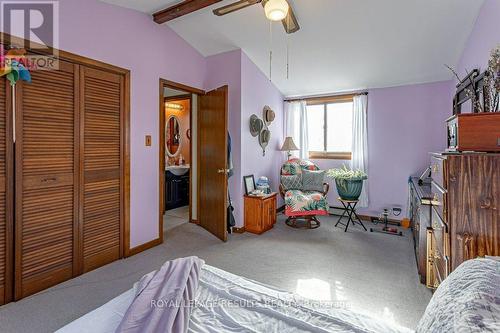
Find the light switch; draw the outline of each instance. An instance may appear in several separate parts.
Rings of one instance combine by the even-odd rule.
[[[151,135],[146,135],[145,138],[145,146],[151,146],[152,144],[152,139]]]

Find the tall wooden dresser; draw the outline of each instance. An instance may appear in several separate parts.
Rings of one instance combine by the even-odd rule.
[[[433,288],[437,287],[444,278],[466,260],[487,255],[494,256],[500,256],[500,154],[486,153],[440,153],[431,155],[432,182],[431,187],[432,196],[431,225],[427,231],[427,270],[426,274],[427,286]]]

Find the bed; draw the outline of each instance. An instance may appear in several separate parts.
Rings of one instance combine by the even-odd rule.
[[[196,303],[190,311],[188,332],[216,333],[223,332],[374,332],[380,333],[403,332],[412,332],[412,330],[359,313],[347,308],[338,307],[335,303],[314,303],[295,294],[279,290],[268,286],[227,272],[205,264],[201,268],[196,296]],[[500,282],[500,262],[492,260],[473,260],[456,270],[440,287],[431,301],[417,332],[453,332],[456,327],[466,325],[468,332],[488,332],[499,331],[500,295],[498,286]],[[134,299],[136,291],[132,288],[109,302],[60,329],[58,333],[74,333],[78,332],[107,333],[115,332]],[[481,320],[474,322],[467,319],[476,318],[475,307],[481,310]],[[475,274],[473,279],[462,279],[471,275],[471,270]],[[470,300],[475,300],[474,306],[469,305]],[[481,275],[480,270],[487,273]],[[461,307],[460,302],[465,302]]]

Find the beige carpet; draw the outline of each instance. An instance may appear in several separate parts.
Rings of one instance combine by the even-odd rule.
[[[187,222],[189,222],[189,206],[185,206],[166,211],[163,217],[163,229],[165,232],[169,230],[177,227]]]
[[[361,311],[396,322],[410,328],[415,327],[431,296],[431,292],[418,282],[412,240],[406,231],[404,238],[361,231],[360,226],[352,227],[345,234],[341,228],[333,228],[335,218],[322,218],[323,225],[317,230],[295,230],[284,225],[284,217],[280,216],[275,228],[259,237],[248,233],[231,235],[227,243],[222,243],[198,226],[186,223],[167,231],[164,244],[135,256],[111,264],[71,280],[26,299],[0,307],[0,329],[1,333],[14,332],[51,332],[99,306],[128,289],[144,274],[157,268],[168,259],[192,255],[198,255],[209,264],[226,270],[282,289],[309,294],[313,297],[329,298],[343,301],[355,311]]]

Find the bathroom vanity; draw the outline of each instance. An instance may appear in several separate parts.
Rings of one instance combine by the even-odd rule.
[[[182,166],[170,166],[166,167],[165,174],[165,209],[168,210],[184,206],[189,205],[190,171],[190,165],[184,165]]]

